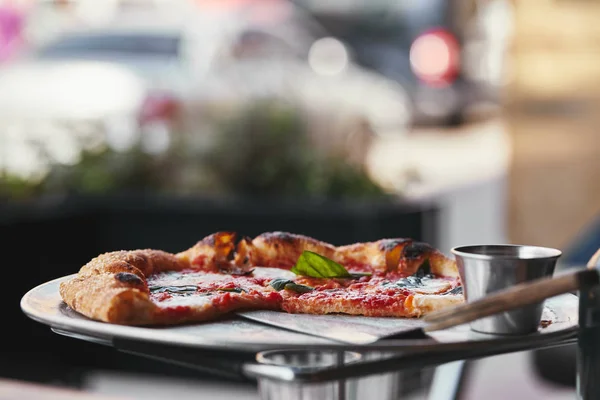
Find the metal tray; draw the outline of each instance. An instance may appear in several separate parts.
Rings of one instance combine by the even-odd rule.
[[[256,352],[274,349],[288,348],[381,351],[423,352],[478,349],[488,355],[557,345],[576,340],[578,329],[578,298],[570,293],[545,300],[543,319],[551,322],[540,327],[537,333],[525,336],[499,336],[475,333],[466,326],[460,326],[448,330],[432,333],[426,339],[392,339],[361,345],[340,342],[280,329],[233,316],[219,321],[168,327],[134,327],[110,324],[91,320],[72,310],[62,300],[58,291],[60,282],[70,279],[73,275],[50,281],[33,288],[21,298],[21,308],[25,314],[34,320],[50,326],[55,332],[113,346],[115,340],[144,342],[150,344],[190,347],[207,350],[223,350],[247,352]],[[393,319],[382,318],[381,325],[390,324]]]

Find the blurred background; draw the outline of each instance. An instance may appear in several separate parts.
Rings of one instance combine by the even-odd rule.
[[[180,396],[256,396],[252,382],[230,382],[59,336],[22,315],[17,303],[27,290],[46,281],[73,273],[93,256],[103,251],[152,247],[175,252],[189,247],[206,235],[219,230],[234,230],[249,236],[279,229],[306,234],[337,245],[400,235],[426,241],[448,253],[453,246],[471,243],[515,243],[557,247],[564,252],[559,268],[581,265],[600,247],[600,179],[600,142],[596,109],[600,98],[599,27],[600,3],[591,1],[427,0],[0,0],[0,231],[8,284],[5,324],[8,338],[0,343],[0,376],[146,399],[180,391]],[[496,357],[473,363],[464,398],[572,398],[575,384],[573,348]],[[426,371],[406,376],[406,394],[426,392],[432,374]],[[139,383],[150,379],[156,385],[140,391]]]

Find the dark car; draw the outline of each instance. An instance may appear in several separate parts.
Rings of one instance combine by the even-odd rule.
[[[413,111],[413,123],[454,125],[463,122],[472,109],[479,106],[497,104],[505,80],[504,55],[508,36],[510,32],[510,4],[502,0],[336,0],[327,1],[306,0],[292,0],[304,8],[333,36],[345,42],[353,53],[355,62],[380,73],[401,83],[410,95]]]

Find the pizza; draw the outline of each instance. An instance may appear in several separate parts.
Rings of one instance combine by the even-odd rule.
[[[71,309],[92,319],[109,323],[129,325],[169,325],[216,320],[239,310],[274,310],[291,313],[353,315],[402,318],[417,318],[437,310],[459,304],[465,301],[456,262],[428,244],[405,238],[398,238],[336,246],[302,235],[285,232],[267,232],[253,238],[240,237],[235,232],[217,232],[202,239],[189,249],[175,254],[155,249],[108,252],[93,258],[72,277],[60,284],[60,296]]]

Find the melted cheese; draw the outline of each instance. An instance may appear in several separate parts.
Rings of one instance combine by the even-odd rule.
[[[297,275],[287,270],[283,270],[278,268],[256,267],[253,271],[252,276],[259,278],[269,278],[273,279],[278,278],[283,278],[292,280],[297,277]]]
[[[176,295],[165,299],[157,303],[161,307],[166,308],[171,307],[188,306],[192,306],[195,308],[206,308],[212,306],[213,296],[182,295]]]
[[[422,280],[423,286],[419,286],[414,288],[410,288],[413,292],[420,294],[435,294],[444,293],[452,289],[452,285],[449,281],[442,279],[432,279],[424,278]]]

